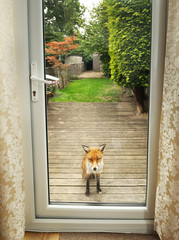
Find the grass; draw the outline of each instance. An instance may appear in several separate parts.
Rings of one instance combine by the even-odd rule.
[[[122,92],[122,90],[120,86],[119,86],[113,81],[109,79],[99,78],[93,78],[89,79],[83,79],[74,81],[61,90],[57,90],[55,94],[56,96],[51,99],[52,102],[120,102],[119,97]]]

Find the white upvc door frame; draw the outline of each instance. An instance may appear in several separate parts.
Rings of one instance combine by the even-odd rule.
[[[151,72],[150,93],[149,137],[148,146],[148,162],[147,193],[146,206],[126,206],[78,205],[68,204],[50,205],[48,198],[48,182],[47,157],[46,144],[47,146],[46,131],[45,94],[44,84],[38,83],[38,96],[39,100],[36,102],[31,102],[30,83],[30,66],[32,62],[37,62],[37,77],[44,80],[44,58],[43,35],[43,21],[42,0],[17,0],[15,8],[15,20],[18,27],[16,28],[18,54],[23,57],[18,58],[19,65],[18,69],[19,79],[19,83],[22,87],[19,93],[22,103],[21,107],[23,114],[22,120],[24,143],[25,169],[26,214],[26,229],[38,231],[64,231],[123,232],[148,233],[153,231],[153,225],[155,198],[157,167],[160,115],[162,92],[165,49],[167,11],[167,0],[153,0],[152,28]],[[25,47],[19,48],[18,40]]]

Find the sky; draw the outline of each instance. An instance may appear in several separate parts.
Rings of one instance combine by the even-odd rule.
[[[90,19],[90,13],[89,13],[91,9],[92,11],[93,6],[97,6],[102,0],[79,0],[81,4],[83,4],[86,8],[87,6],[88,12],[86,9],[85,16],[87,19]]]

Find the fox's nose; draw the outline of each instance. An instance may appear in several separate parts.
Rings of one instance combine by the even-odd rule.
[[[94,166],[92,169],[94,172],[98,170],[98,166]]]

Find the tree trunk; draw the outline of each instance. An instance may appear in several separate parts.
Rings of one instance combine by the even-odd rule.
[[[61,76],[62,85],[62,89],[63,89],[65,85],[62,72],[59,70],[58,72],[60,78]]]
[[[140,86],[136,86],[133,90],[134,96],[136,101],[137,107],[137,114],[141,114],[144,113],[144,106],[145,94],[144,87]]]

